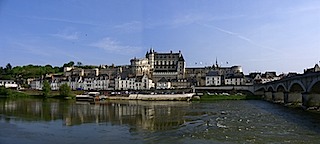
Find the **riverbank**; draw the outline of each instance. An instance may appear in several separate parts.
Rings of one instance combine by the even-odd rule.
[[[3,87],[0,87],[0,97],[16,98],[23,97],[30,97],[30,95],[14,90],[10,89],[7,89]]]
[[[24,98],[28,97],[41,98],[48,98],[65,99],[74,99],[77,94],[80,94],[84,92],[82,91],[71,91],[70,97],[69,95],[68,97],[62,96],[60,95],[59,91],[50,91],[48,96],[46,97],[43,96],[43,92],[42,91],[34,90],[22,90],[8,89],[0,87],[0,97],[7,98]]]
[[[233,95],[223,95],[219,94],[215,95],[204,94],[204,95],[200,97],[200,101],[211,101],[226,100],[260,100],[261,98],[260,96],[250,95],[241,95],[237,94]]]
[[[154,95],[150,94],[131,94],[128,96],[108,96],[107,99],[112,100],[135,100],[152,101],[189,101],[193,97],[194,93],[189,93],[185,94],[158,94]]]

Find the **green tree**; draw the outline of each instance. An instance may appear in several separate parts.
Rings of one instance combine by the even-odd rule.
[[[66,84],[62,84],[59,88],[59,92],[60,96],[67,97],[71,96],[71,88],[67,85],[69,84],[64,83]]]
[[[6,66],[6,70],[9,71],[13,68],[12,67],[10,63],[9,62]]]
[[[46,81],[44,81],[42,90],[43,94],[44,97],[48,97],[51,90],[51,88],[49,83],[46,79]]]
[[[72,61],[68,62],[70,63],[66,63],[62,66],[65,67],[70,67],[74,66],[75,63]]]
[[[83,65],[82,62],[77,62],[77,66],[82,66]]]
[[[0,86],[0,95],[4,95],[5,96],[10,95],[10,90],[6,89],[4,86]]]

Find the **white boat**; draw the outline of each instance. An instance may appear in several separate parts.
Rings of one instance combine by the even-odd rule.
[[[82,101],[80,100],[89,101],[93,101],[97,98],[95,97],[99,97],[100,96],[100,92],[90,92],[86,93],[82,95],[76,95],[76,100]]]

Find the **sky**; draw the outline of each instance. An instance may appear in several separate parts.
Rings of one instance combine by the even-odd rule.
[[[80,62],[86,65],[125,65],[130,64],[130,59],[136,57],[142,59],[151,47],[158,52],[181,51],[186,61],[186,67],[199,67],[210,66],[215,63],[216,58],[221,66],[241,65],[244,73],[255,72],[275,71],[279,73],[298,72],[303,72],[303,69],[312,67],[320,61],[320,1],[316,0],[204,0],[24,0],[0,0],[0,66],[5,67],[8,62],[14,66],[31,64],[36,65],[44,65],[61,66],[69,61]]]

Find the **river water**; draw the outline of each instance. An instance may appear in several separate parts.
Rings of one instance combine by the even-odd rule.
[[[320,114],[286,107],[259,100],[222,101],[208,102],[140,101],[109,101],[98,103],[90,103],[60,100],[24,99],[0,99],[0,144],[30,143],[34,144],[51,143],[75,143],[79,144],[86,143],[193,143],[305,143],[318,143],[320,140]]]

